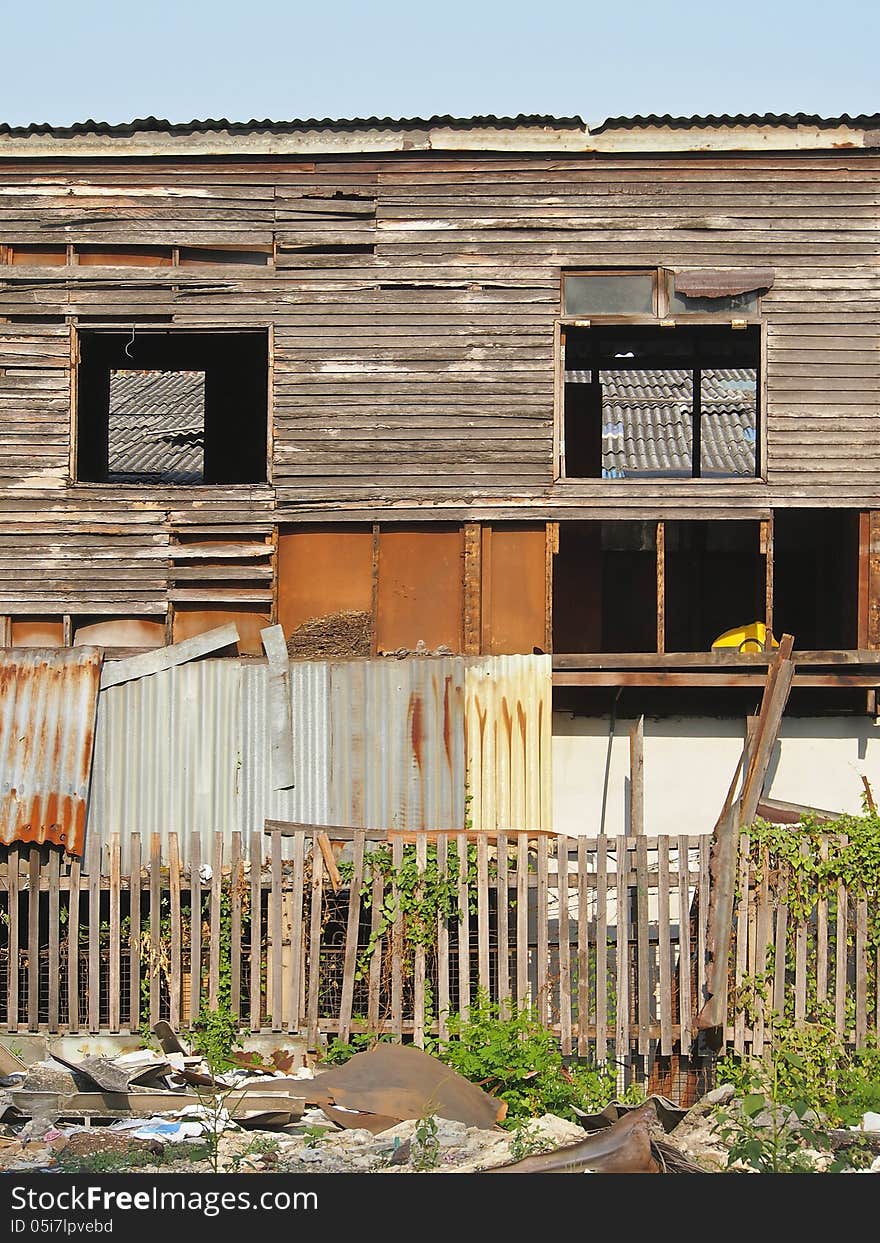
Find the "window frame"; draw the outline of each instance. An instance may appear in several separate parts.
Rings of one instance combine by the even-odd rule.
[[[582,491],[585,487],[606,489],[638,488],[645,480],[574,476],[565,474],[564,415],[565,383],[565,330],[618,325],[653,326],[675,330],[676,326],[728,325],[735,329],[758,326],[760,355],[757,368],[756,437],[756,470],[754,475],[725,478],[696,476],[650,479],[651,485],[698,488],[705,485],[738,487],[767,484],[767,324],[760,293],[756,311],[748,314],[734,314],[729,310],[714,312],[705,311],[669,314],[669,293],[674,275],[673,269],[665,265],[642,267],[586,267],[562,268],[560,272],[559,312],[554,321],[554,391],[553,486]],[[654,274],[654,315],[641,313],[577,316],[565,314],[565,281],[568,276],[643,275],[648,272]]]

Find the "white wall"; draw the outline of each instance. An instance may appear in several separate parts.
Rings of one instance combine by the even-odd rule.
[[[649,834],[710,833],[726,794],[744,743],[745,722],[739,718],[675,717],[645,719],[644,737],[645,828]],[[832,810],[860,812],[862,791],[861,774],[865,773],[880,796],[880,730],[869,716],[785,719],[770,769],[768,787],[771,797]],[[594,835],[601,830],[603,788],[609,733],[609,718],[572,717],[570,713],[553,713],[553,825],[558,833]],[[633,719],[617,719],[611,748],[604,826],[605,833],[625,832],[628,811],[629,733]]]

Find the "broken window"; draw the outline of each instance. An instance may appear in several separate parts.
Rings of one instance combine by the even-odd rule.
[[[77,478],[81,481],[111,483],[196,484],[261,482],[267,478],[268,342],[265,330],[223,332],[82,330],[80,334],[77,400]]]
[[[562,439],[562,475],[567,478],[631,478],[752,477],[760,473],[759,436],[760,327],[700,323],[669,327],[657,324],[564,326],[564,388]]]

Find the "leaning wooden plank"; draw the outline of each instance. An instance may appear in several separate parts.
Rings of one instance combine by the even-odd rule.
[[[48,983],[48,1028],[50,1032],[57,1032],[59,1027],[60,1013],[60,854],[58,850],[50,848],[48,875],[48,921],[49,978]]]
[[[794,803],[763,796],[758,801],[756,814],[767,821],[777,824],[799,824],[803,816],[809,816],[819,824],[839,819],[843,813],[819,809],[806,804]]]
[[[644,716],[641,716],[636,725],[632,727],[629,738],[630,744],[630,790],[629,831],[631,835],[644,834]]]
[[[338,868],[330,839],[326,833],[317,833],[317,840],[334,894],[338,893],[342,886],[342,879]]]
[[[289,659],[282,625],[274,625],[261,630],[261,638],[268,662],[268,692],[271,736],[272,784],[274,789],[285,789],[293,787],[295,783],[294,773],[293,732]]]
[[[137,655],[121,661],[105,662],[102,669],[100,686],[101,690],[160,672],[237,643],[240,635],[234,622],[222,626],[178,643]]]

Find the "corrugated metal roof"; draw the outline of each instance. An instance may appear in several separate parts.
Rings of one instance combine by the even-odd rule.
[[[197,483],[202,481],[204,461],[204,371],[175,371],[171,372],[120,370],[111,373],[109,421],[109,481]]]
[[[596,134],[613,129],[661,128],[733,128],[761,126],[791,128],[801,126],[832,128],[840,126],[873,127],[880,125],[880,113],[869,114],[825,116],[817,114],[798,113],[792,114],[754,113],[750,114],[716,114],[680,116],[655,114],[612,117],[595,126],[591,126],[591,133]]]
[[[671,370],[603,371],[603,474],[625,478],[662,473],[691,474],[692,432],[691,371]],[[753,370],[721,368],[702,371],[701,467],[704,475],[747,476],[754,474],[756,433],[756,379]],[[589,383],[592,376],[589,371],[566,371],[566,382]]]
[[[465,661],[461,658],[408,659],[341,662],[330,665],[330,689],[333,730],[330,791],[332,823],[377,828],[464,828],[465,803],[464,693]]]
[[[377,117],[340,119],[326,118],[233,121],[226,118],[173,122],[169,120],[151,117],[116,124],[103,121],[88,120],[67,125],[56,125],[46,122],[17,126],[0,123],[0,134],[13,136],[48,135],[63,137],[91,134],[122,136],[153,132],[175,134],[225,132],[241,134],[270,132],[280,134],[319,130],[335,132],[353,132],[378,129],[406,130],[440,126],[459,129],[482,128],[512,129],[527,127],[582,129],[586,125],[580,117],[557,117],[549,115],[522,114],[514,117],[492,115],[464,117],[437,114],[426,118],[405,118]]]
[[[83,647],[74,649],[7,649],[0,652],[0,841],[52,842],[75,855],[82,855],[95,736],[96,709],[102,656],[98,649]]]

